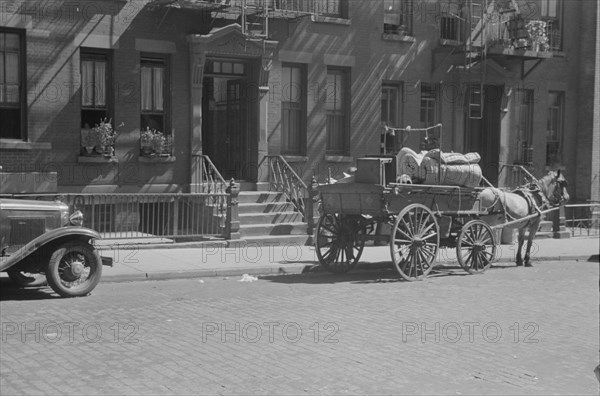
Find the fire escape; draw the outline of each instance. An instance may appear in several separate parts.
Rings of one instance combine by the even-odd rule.
[[[519,8],[517,0],[465,0],[453,9],[449,9],[442,13],[440,20],[440,46],[434,49],[432,72],[436,72],[444,63],[450,63],[447,72],[458,72],[461,80],[468,84],[467,98],[468,116],[473,119],[482,119],[485,101],[484,86],[489,68],[504,69],[514,66],[515,61],[519,64],[521,79],[525,79],[543,60],[553,57],[553,52],[561,50],[560,33],[549,21],[526,19]]]

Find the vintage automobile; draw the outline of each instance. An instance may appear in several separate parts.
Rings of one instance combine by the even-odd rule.
[[[7,272],[9,277],[20,286],[25,287],[43,286],[47,282],[56,293],[63,297],[74,297],[88,295],[100,281],[103,265],[112,265],[112,259],[100,256],[91,242],[101,236],[96,231],[83,227],[83,214],[78,210],[69,215],[69,206],[59,201],[47,201],[12,199],[0,199],[0,271]]]

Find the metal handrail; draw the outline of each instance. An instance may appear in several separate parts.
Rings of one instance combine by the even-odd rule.
[[[269,169],[269,186],[276,191],[283,192],[289,200],[302,215],[306,217],[306,213],[304,200],[307,196],[307,186],[284,158],[280,155],[268,155]]]
[[[198,158],[200,162],[201,171],[196,173],[199,174],[200,180],[197,181],[196,185],[199,185],[202,193],[224,193],[227,187],[227,183],[209,157],[209,156],[201,154],[196,154],[192,157]]]
[[[570,216],[566,215],[565,218],[565,227],[570,229],[572,237],[584,235],[583,234],[584,229],[587,235],[588,236],[600,234],[600,203],[594,202],[586,204],[564,204],[565,210],[570,209]],[[584,216],[585,208],[587,208],[588,214]],[[576,229],[580,231],[576,236]]]

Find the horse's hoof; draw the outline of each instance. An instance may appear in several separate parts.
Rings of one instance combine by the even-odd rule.
[[[523,264],[521,262],[517,262],[516,265],[518,267],[522,266]]]
[[[534,266],[530,263],[526,263],[525,266],[526,267],[532,267]]]

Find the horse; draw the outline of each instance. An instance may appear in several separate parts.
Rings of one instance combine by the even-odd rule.
[[[480,206],[489,213],[488,220],[492,223],[502,224],[502,222],[518,220],[538,213],[538,216],[531,217],[508,227],[518,229],[518,243],[516,261],[517,266],[531,267],[530,256],[531,245],[539,227],[542,218],[541,212],[564,204],[570,199],[567,190],[567,181],[560,171],[549,171],[547,175],[536,181],[521,186],[511,192],[503,191],[493,187],[486,188],[479,195]],[[527,245],[523,262],[521,252],[525,238],[525,231],[528,231]]]

